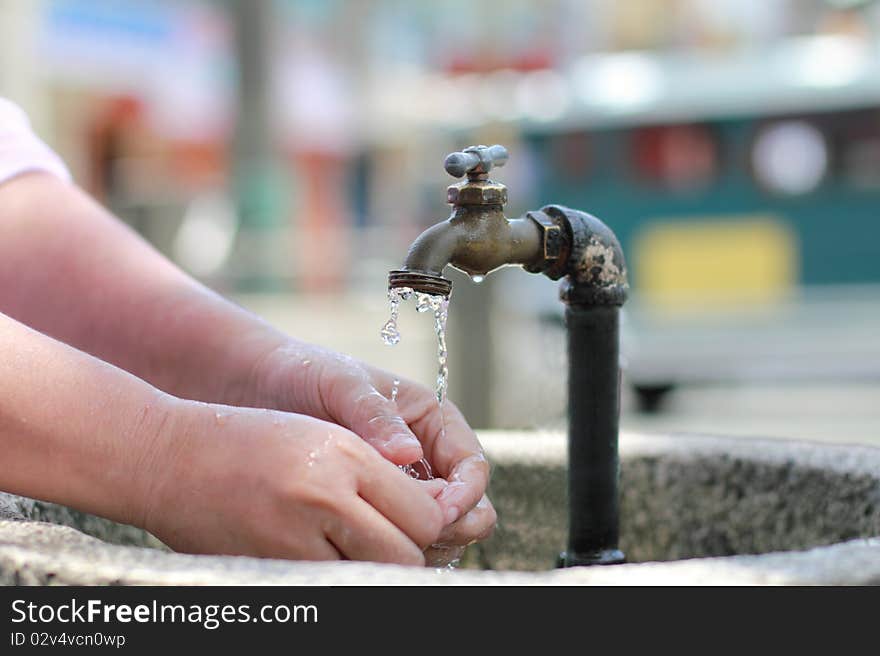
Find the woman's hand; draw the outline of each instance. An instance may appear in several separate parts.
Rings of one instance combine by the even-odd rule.
[[[175,550],[197,553],[245,554],[258,556],[310,560],[354,559],[424,566],[423,550],[436,542],[444,525],[443,508],[434,498],[447,485],[442,481],[423,482],[411,479],[350,431],[332,423],[289,413],[176,400],[170,419],[154,446],[151,491],[143,509],[141,524]]]
[[[496,513],[485,494],[489,478],[489,466],[476,436],[456,406],[447,400],[441,409],[433,392],[422,385],[406,380],[400,380],[396,401],[391,400],[395,376],[344,355],[290,340],[260,360],[257,376],[260,400],[268,406],[306,414],[339,424],[363,438],[389,461],[398,465],[414,463],[424,456],[435,475],[448,483],[436,498],[442,509],[445,526],[433,549],[426,553],[429,563],[435,565],[457,558],[465,545],[489,537],[495,525]]]

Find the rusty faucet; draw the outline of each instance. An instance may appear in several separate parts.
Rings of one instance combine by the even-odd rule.
[[[482,276],[505,265],[518,264],[533,272],[543,272],[559,259],[561,243],[560,227],[543,212],[530,212],[523,218],[509,219],[504,216],[503,207],[507,200],[507,187],[487,178],[492,168],[504,166],[508,158],[507,150],[501,145],[489,146],[474,146],[449,155],[445,162],[445,170],[454,177],[466,176],[466,180],[448,187],[447,198],[453,209],[448,219],[429,228],[410,246],[403,269],[391,272],[389,278],[390,287],[409,287],[422,292],[449,295],[453,283],[441,276],[447,263],[472,276]]]

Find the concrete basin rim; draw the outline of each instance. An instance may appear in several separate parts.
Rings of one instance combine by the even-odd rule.
[[[14,518],[0,520],[0,582],[141,584],[168,585],[537,585],[651,585],[880,584],[880,535],[798,550],[625,564],[616,566],[535,572],[463,570],[448,572],[370,563],[310,563],[299,561],[267,560],[237,556],[192,556],[139,547],[113,545],[66,526],[15,518],[16,503],[7,508]],[[686,434],[649,434],[624,432],[621,437],[621,457],[625,464],[628,459],[655,458],[687,463],[704,459],[740,459],[770,466],[809,467],[846,475],[866,475],[880,482],[880,447],[816,443],[807,441]],[[565,437],[561,433],[492,435],[484,432],[481,436],[491,461],[528,464],[547,462],[559,467],[565,464]]]
[[[691,460],[709,458],[741,459],[774,466],[792,464],[830,470],[836,473],[866,475],[880,479],[880,447],[858,444],[830,444],[822,442],[768,437],[739,437],[719,436],[696,433],[650,433],[622,431],[619,440],[621,461],[650,457],[673,457],[678,460]],[[480,431],[479,436],[490,460],[506,463],[521,461],[525,463],[538,462],[549,464],[563,464],[566,458],[566,436],[560,432],[540,432]]]
[[[633,585],[847,585],[880,584],[880,537],[857,539],[800,551],[625,564],[613,566],[532,572],[461,570],[451,572],[376,563],[317,563],[263,559],[240,556],[204,556],[162,552],[145,548],[111,545],[64,526],[36,522],[0,520],[0,573],[19,567],[21,583],[29,583],[29,577],[40,584],[181,585],[284,585],[307,586],[509,585],[526,586]],[[852,568],[855,559],[861,566]]]

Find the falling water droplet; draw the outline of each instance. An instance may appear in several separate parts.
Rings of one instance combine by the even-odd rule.
[[[479,284],[483,282],[486,276],[482,275],[476,274],[471,276],[471,279],[474,283]]]
[[[397,322],[399,317],[399,308],[401,301],[406,300],[411,296],[413,290],[409,288],[397,288],[389,290],[388,295],[390,310],[390,319],[384,324],[380,334],[385,344],[391,346],[398,344],[400,340],[400,334]]]

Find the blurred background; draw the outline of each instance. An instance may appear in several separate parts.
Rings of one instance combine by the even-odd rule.
[[[24,107],[38,133],[65,158],[77,182],[193,275],[300,337],[345,351],[433,386],[437,345],[430,319],[404,307],[401,344],[391,350],[377,334],[387,317],[386,275],[401,264],[409,244],[423,229],[447,217],[444,156],[467,145],[503,143],[511,161],[492,176],[509,187],[508,217],[554,202],[594,213],[615,229],[627,253],[632,295],[624,310],[624,428],[880,443],[880,3],[854,0],[506,0],[410,2],[399,0],[1,0],[0,5],[0,93]],[[565,426],[565,333],[555,282],[511,268],[494,273],[479,285],[458,274],[450,308],[451,395],[476,427],[552,430]]]

